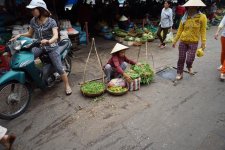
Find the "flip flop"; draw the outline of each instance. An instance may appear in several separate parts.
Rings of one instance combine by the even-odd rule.
[[[176,80],[180,80],[183,79],[183,75],[177,75],[176,78]]]
[[[188,68],[188,73],[191,75],[195,75],[195,72],[193,72],[192,68]]]
[[[10,135],[9,144],[10,142],[9,150],[11,150],[13,144],[16,138],[16,136],[14,135]]]
[[[66,95],[68,95],[68,96],[72,94],[72,89],[71,88],[67,88],[66,91]]]

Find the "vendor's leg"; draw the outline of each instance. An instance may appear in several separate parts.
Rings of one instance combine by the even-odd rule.
[[[198,47],[198,44],[188,44],[187,59],[186,60],[187,68],[190,74],[193,74],[192,67],[193,63],[195,59],[196,52]]]
[[[177,73],[178,75],[182,75],[183,73],[184,65],[186,58],[186,53],[188,48],[187,44],[186,44],[182,42],[180,42],[179,46],[178,50],[179,48],[179,58],[177,64]]]
[[[157,34],[157,38],[158,37],[161,43],[161,46],[163,44],[163,40],[161,35],[162,29],[160,25],[158,28]]]
[[[128,65],[127,62],[122,62],[120,67],[121,67],[123,71],[125,71]]]
[[[105,72],[107,82],[109,82],[111,79],[111,77],[113,73],[113,69],[110,64],[106,64],[104,70],[104,74]]]
[[[48,53],[48,54],[54,67],[56,70],[60,75],[64,83],[65,90],[67,95],[70,95],[72,92],[72,90],[70,86],[67,74],[64,70],[63,67],[60,55],[58,51],[56,50],[54,50]]]

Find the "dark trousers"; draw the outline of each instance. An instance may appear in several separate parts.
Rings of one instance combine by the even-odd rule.
[[[157,32],[157,35],[162,45],[166,45],[165,44],[164,42],[168,33],[168,31],[170,28],[171,27],[166,28],[162,28],[160,25]],[[161,36],[161,32],[163,31],[163,36]]]
[[[174,22],[174,28],[177,29],[178,29],[181,19],[182,19],[183,15],[180,15],[176,14]]]

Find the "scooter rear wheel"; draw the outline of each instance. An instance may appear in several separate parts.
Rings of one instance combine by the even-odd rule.
[[[1,119],[10,120],[15,118],[19,116],[24,113],[28,106],[31,98],[31,91],[28,89],[30,89],[27,84],[22,84],[18,82],[14,81],[13,81],[0,86],[0,96],[1,100],[0,101],[0,117]]]

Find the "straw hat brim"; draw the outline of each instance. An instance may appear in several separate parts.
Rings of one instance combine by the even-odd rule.
[[[206,5],[200,0],[190,0],[186,2],[183,6],[184,7],[205,7]]]
[[[127,21],[129,19],[127,17],[123,15],[120,19],[119,21]]]
[[[117,43],[112,50],[110,54],[113,54],[120,51],[129,49],[130,48],[126,46],[121,44]]]

